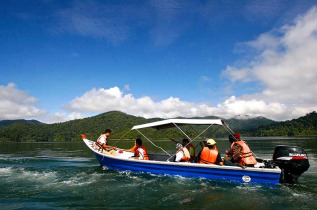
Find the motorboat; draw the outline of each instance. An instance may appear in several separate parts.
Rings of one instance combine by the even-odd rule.
[[[175,162],[175,154],[171,154],[161,147],[155,144],[155,140],[151,140],[143,134],[142,129],[151,128],[155,131],[160,131],[171,128],[176,128],[191,142],[203,139],[202,136],[210,129],[215,132],[220,128],[224,128],[229,134],[233,135],[234,133],[224,121],[220,119],[169,119],[133,126],[130,131],[136,131],[152,144],[163,151],[159,153],[148,153],[149,160],[141,160],[133,158],[134,152],[127,151],[117,148],[116,150],[108,151],[98,148],[95,141],[88,140],[86,136],[82,134],[83,141],[93,153],[101,165],[109,169],[121,171],[129,171],[137,173],[145,173],[169,175],[176,175],[184,177],[193,177],[210,179],[215,180],[225,180],[252,183],[275,184],[282,182],[293,182],[304,172],[309,168],[308,155],[302,148],[294,146],[280,145],[276,146],[271,160],[256,158],[258,163],[256,167],[245,167],[226,165],[206,164],[202,164],[194,162]],[[193,137],[188,136],[181,127],[186,126],[196,126],[204,130]]]

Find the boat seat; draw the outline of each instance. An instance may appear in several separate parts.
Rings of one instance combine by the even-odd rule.
[[[164,154],[148,154],[149,160],[160,161],[165,161],[171,156]]]

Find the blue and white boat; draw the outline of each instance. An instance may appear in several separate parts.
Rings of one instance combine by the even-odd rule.
[[[174,127],[178,128],[191,142],[198,138],[209,129],[215,127],[215,131],[220,127],[224,127],[231,135],[233,132],[226,124],[223,120],[217,119],[169,119],[135,126],[130,130],[135,130],[155,146],[162,149],[165,154],[153,154],[149,153],[149,160],[139,160],[131,158],[135,153],[120,150],[119,147],[116,151],[108,152],[101,151],[95,145],[94,141],[89,140],[83,135],[83,140],[96,157],[101,165],[109,169],[124,171],[129,171],[138,173],[142,172],[156,174],[177,175],[185,177],[194,177],[218,180],[228,180],[242,182],[273,184],[278,184],[281,180],[285,180],[289,179],[296,180],[302,173],[308,169],[309,165],[307,155],[305,151],[299,147],[283,146],[278,147],[283,150],[275,150],[276,156],[275,160],[268,160],[256,159],[263,164],[259,167],[250,167],[242,168],[238,166],[234,166],[207,164],[180,162],[172,162],[174,154],[170,154],[162,148],[156,145],[139,130],[146,128],[151,128],[158,130]],[[194,138],[190,138],[180,127],[183,125],[206,125],[204,131],[199,134]],[[293,166],[298,164],[298,162],[305,162],[302,168],[294,168]],[[295,158],[288,157],[287,151],[293,152]],[[300,161],[298,157],[301,157]],[[291,161],[296,162],[295,164]]]

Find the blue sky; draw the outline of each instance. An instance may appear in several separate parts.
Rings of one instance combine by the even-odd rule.
[[[0,1],[0,119],[35,119],[49,123],[59,122],[91,116],[104,112],[116,110],[139,116],[169,118],[178,116],[189,117],[214,115],[227,118],[239,115],[262,116],[276,120],[286,120],[298,117],[317,109],[316,91],[317,61],[317,1],[189,1],[171,0],[149,1],[59,1],[52,0],[17,1]]]

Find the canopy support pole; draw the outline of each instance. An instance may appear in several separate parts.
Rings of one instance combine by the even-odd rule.
[[[115,144],[119,141],[131,131],[133,129],[131,129],[127,132],[122,136],[121,136],[119,140],[115,141],[112,145],[112,146],[117,145]]]
[[[161,149],[163,151],[171,157],[172,157],[170,154],[161,147],[160,147],[155,144],[148,138],[142,133],[137,129],[136,130],[146,139],[154,146]]]
[[[190,140],[189,143],[184,146],[185,147],[195,140],[197,138],[208,130],[212,125],[212,124],[210,125],[204,130],[194,138],[192,139],[189,137],[188,136],[183,130],[179,128],[180,127],[176,125],[178,124],[173,123],[175,126],[176,127]],[[173,157],[177,154],[175,154],[169,158],[168,161]]]

